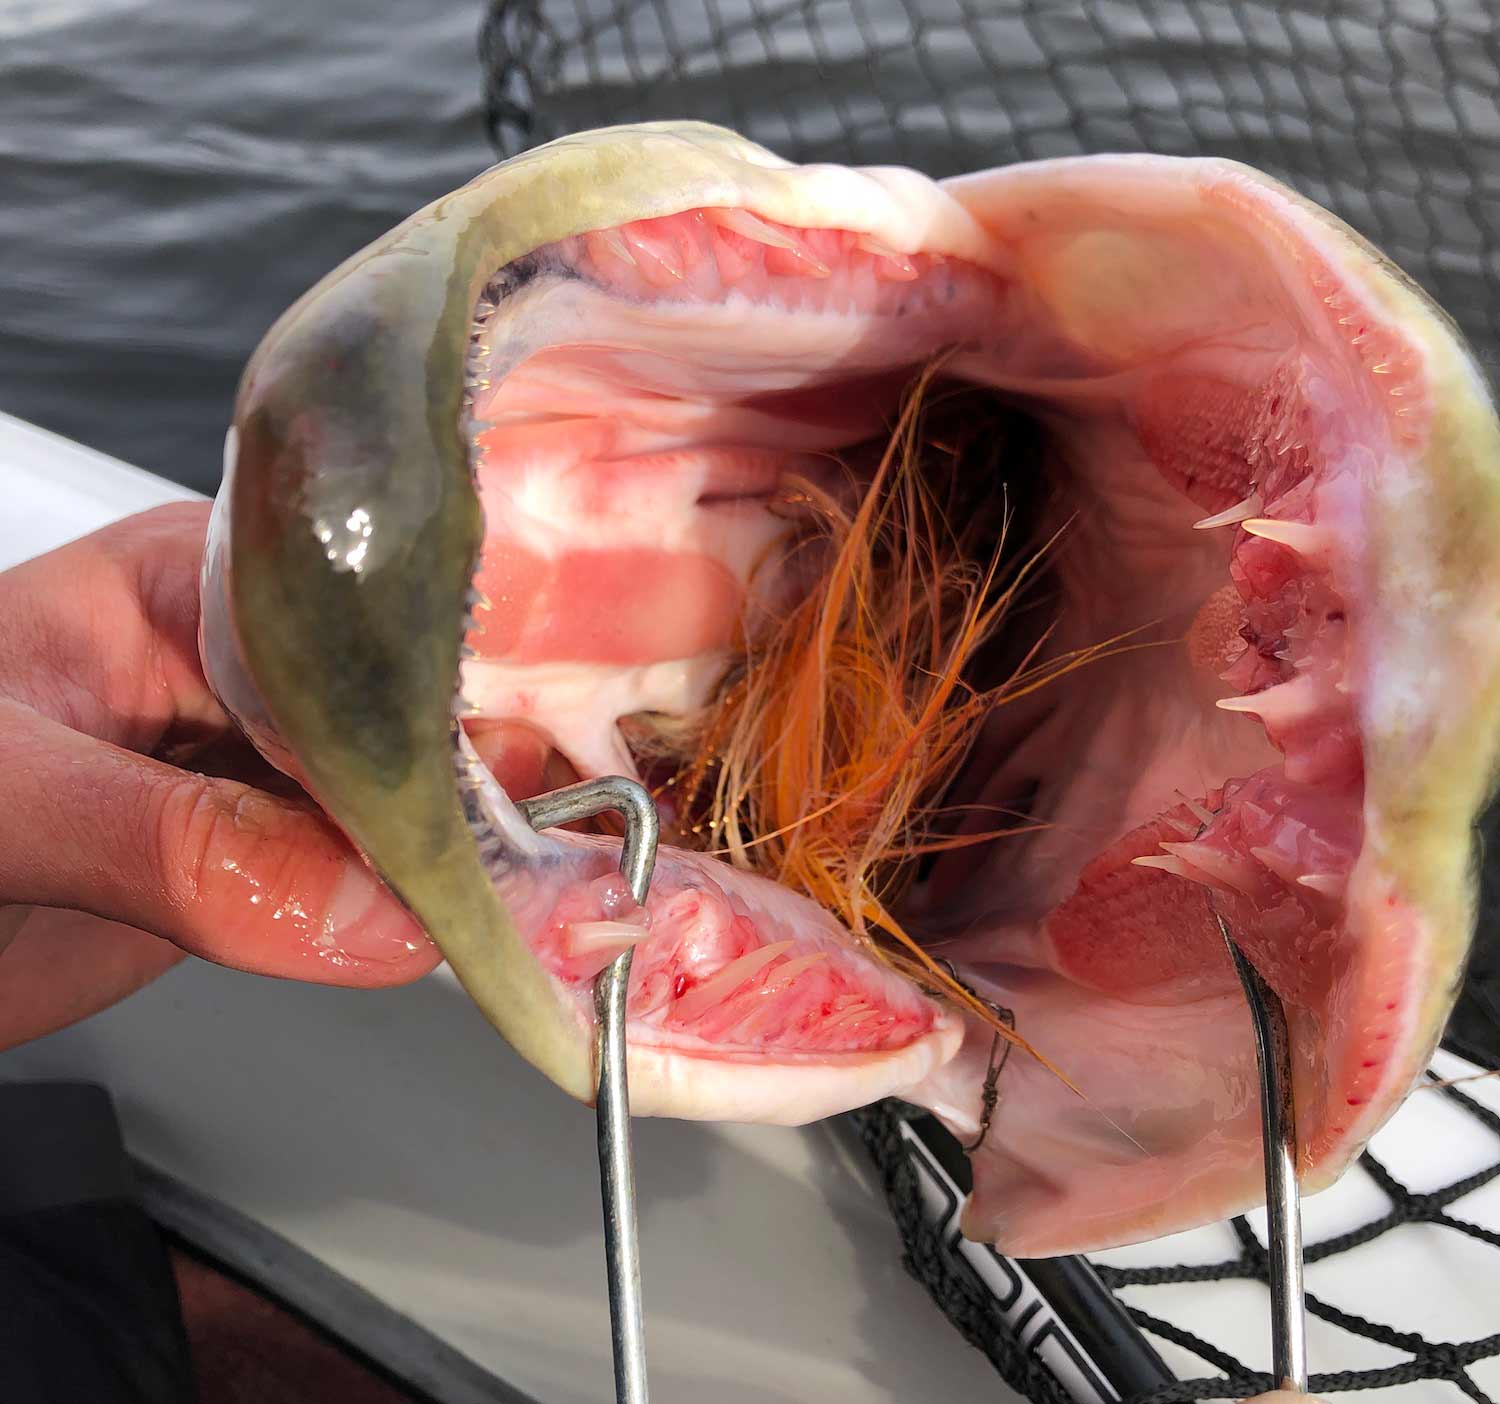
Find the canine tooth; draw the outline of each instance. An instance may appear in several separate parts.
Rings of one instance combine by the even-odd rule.
[[[1223,711],[1252,714],[1268,726],[1282,726],[1291,721],[1310,716],[1317,708],[1319,696],[1317,679],[1305,674],[1250,695],[1217,699],[1215,705]]]
[[[801,246],[793,239],[745,210],[725,207],[711,211],[713,221],[745,237],[766,245],[796,252],[803,252]]]
[[[757,972],[791,947],[793,942],[786,940],[752,951],[731,961],[715,974],[677,999],[672,1008],[673,1019],[689,1023],[730,995]]]
[[[863,234],[855,238],[854,247],[870,253],[878,260],[877,272],[885,276],[887,281],[910,281],[918,277],[918,270],[909,256],[898,251],[871,235]]]
[[[864,233],[856,236],[853,242],[855,247],[870,253],[878,257],[891,258],[904,257],[899,252],[875,236]]]
[[[1261,694],[1221,698],[1216,700],[1215,705],[1220,709],[1230,712],[1260,715],[1261,704],[1259,700]]]
[[[1244,530],[1253,535],[1286,547],[1303,556],[1316,556],[1326,550],[1329,538],[1328,530],[1310,524],[1277,520],[1268,518],[1249,518],[1242,523]]]
[[[1253,895],[1253,887],[1246,882],[1248,875],[1240,864],[1202,843],[1182,843],[1162,842],[1161,848],[1215,883],[1246,895]]]
[[[1259,491],[1256,490],[1239,503],[1216,514],[1201,519],[1192,524],[1195,530],[1207,530],[1229,525],[1234,525],[1254,517],[1263,509]]]
[[[1336,875],[1327,873],[1310,873],[1299,876],[1296,880],[1298,884],[1327,897],[1339,897],[1342,893],[1344,884]]]
[[[789,252],[802,264],[806,265],[805,271],[819,277],[829,276],[831,270],[804,245],[745,210],[726,208],[713,211],[712,216],[715,222],[751,240]]]
[[[1183,837],[1188,839],[1195,838],[1201,831],[1202,826],[1167,816],[1162,816],[1165,822]]]

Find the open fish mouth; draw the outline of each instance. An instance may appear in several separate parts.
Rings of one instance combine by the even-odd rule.
[[[205,567],[204,656],[215,689],[265,755],[303,782],[426,927],[485,1014],[522,1054],[575,1097],[592,1097],[590,981],[625,946],[635,947],[628,1011],[632,1102],[640,1114],[798,1123],[896,1094],[931,1107],[976,1150],[968,1231],[1025,1256],[1091,1249],[1190,1227],[1257,1203],[1261,1185],[1251,1029],[1214,916],[1221,913],[1290,1013],[1305,1187],[1329,1184],[1401,1100],[1438,1040],[1474,924],[1473,821],[1492,788],[1500,675],[1500,432],[1482,380],[1451,326],[1418,289],[1340,223],[1259,174],[1227,161],[1111,156],[1024,165],[937,184],[908,171],[793,166],[718,128],[668,123],[570,137],[499,166],[421,212],[335,272],[282,317],[246,368]],[[858,511],[860,485],[889,486],[859,455],[887,435],[916,376],[1016,430],[1025,453],[963,469],[966,511],[1001,493],[1045,549],[1029,623],[1000,624],[1031,666],[1082,659],[981,717],[943,791],[956,810],[1021,815],[1019,831],[915,864],[900,891],[901,924],[952,980],[886,958],[827,903],[708,850],[664,846],[644,912],[617,877],[618,843],[603,834],[533,834],[513,805],[557,776],[660,771],[620,722],[702,717],[775,621],[828,582],[800,551],[809,482]],[[992,1113],[984,1105],[996,1046],[988,1009],[1002,1009],[1031,1050],[1006,1057]],[[965,695],[1015,673],[1016,648],[978,649]]]

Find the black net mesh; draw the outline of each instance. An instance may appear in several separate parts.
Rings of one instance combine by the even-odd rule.
[[[1040,1358],[1023,1349],[992,1296],[947,1246],[941,1230],[921,1209],[915,1167],[899,1127],[907,1108],[891,1101],[856,1114],[854,1120],[864,1144],[877,1164],[903,1247],[905,1266],[970,1343],[984,1352],[1007,1381],[1031,1399],[1049,1404],[1073,1404],[1074,1398]],[[1308,1313],[1357,1336],[1391,1347],[1405,1358],[1392,1366],[1314,1374],[1310,1388],[1323,1395],[1421,1382],[1447,1382],[1446,1397],[1495,1403],[1468,1371],[1475,1362],[1500,1355],[1500,1332],[1474,1340],[1431,1342],[1418,1335],[1356,1314],[1308,1293]],[[1308,1265],[1420,1224],[1432,1224],[1500,1248],[1500,1233],[1452,1212],[1457,1203],[1500,1177],[1500,1117],[1457,1087],[1441,1085],[1439,1091],[1495,1136],[1495,1161],[1436,1190],[1417,1193],[1404,1186],[1373,1154],[1362,1155],[1357,1172],[1368,1175],[1389,1203],[1389,1210],[1353,1230],[1306,1245]],[[1213,1372],[1132,1395],[1126,1404],[1188,1404],[1192,1401],[1245,1398],[1276,1388],[1270,1375],[1253,1370],[1214,1343],[1130,1302],[1125,1309],[1141,1331],[1187,1350]],[[1138,1267],[1096,1264],[1100,1276],[1111,1290],[1242,1279],[1267,1282],[1267,1253],[1246,1219],[1230,1221],[1241,1250],[1236,1257],[1208,1264]],[[1430,1388],[1419,1396],[1425,1400],[1441,1397]]]
[[[1029,159],[1116,150],[1233,157],[1266,171],[1339,214],[1407,269],[1456,317],[1494,381],[1500,360],[1500,13],[1491,0],[546,0],[493,0],[481,37],[491,133],[506,156],[563,133],[616,122],[690,117],[729,125],[793,160],[909,165],[936,177]],[[921,1212],[894,1105],[860,1115],[860,1132],[880,1166],[910,1267],[961,1332],[1031,1399],[1067,1402],[1071,1397],[1045,1365],[1022,1348],[981,1286],[950,1256]],[[1315,1377],[1315,1389],[1329,1393],[1421,1381],[1419,1398],[1489,1398],[1467,1371],[1472,1362],[1500,1353],[1500,1336],[1438,1344],[1312,1298],[1312,1315],[1402,1353],[1403,1364]],[[1437,1191],[1413,1194],[1368,1154],[1360,1166],[1386,1196],[1391,1209],[1357,1231],[1308,1246],[1311,1262],[1425,1223],[1500,1246],[1496,1233],[1449,1212],[1454,1203],[1500,1175],[1500,1142],[1495,1165]],[[1500,846],[1489,844],[1480,946],[1447,1042],[1488,1067],[1500,1062],[1500,996]],[[1246,1396],[1271,1385],[1217,1346],[1131,1303],[1127,1310],[1142,1330],[1189,1350],[1214,1374],[1136,1396],[1135,1404]],[[1234,1278],[1266,1279],[1265,1254],[1247,1222],[1235,1220],[1240,1255],[1214,1265],[1099,1269],[1112,1289]],[[1454,1087],[1444,1094],[1500,1138],[1500,1118]]]
[[[491,127],[505,155],[561,133],[621,121],[691,117],[729,125],[794,160],[905,164],[938,176],[1022,160],[1114,150],[1229,156],[1265,170],[1333,210],[1391,254],[1455,314],[1491,371],[1500,360],[1500,109],[1494,98],[1500,63],[1500,10],[1486,0],[947,0],[502,0],[496,0],[483,34]]]

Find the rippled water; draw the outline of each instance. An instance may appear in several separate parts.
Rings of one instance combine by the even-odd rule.
[[[1392,11],[1325,10],[1314,0],[993,0],[981,8],[943,0],[714,0],[582,0],[536,5],[501,0],[490,38],[510,59],[506,91],[521,98],[522,130],[504,128],[507,145],[608,121],[687,115],[731,122],[795,158],[912,163],[935,174],[1030,157],[1113,148],[1228,154],[1272,170],[1335,208],[1392,252],[1457,314],[1492,370],[1500,364],[1499,119],[1491,93],[1500,56],[1500,26],[1484,0],[1427,0]],[[493,160],[480,113],[479,0],[0,0],[0,407],[199,488],[214,487],[235,380],[246,356],[279,310],[349,253]]]
[[[424,203],[467,179],[495,159],[482,125],[476,38],[484,6],[474,0],[91,0],[0,0],[0,408],[208,492],[219,480],[222,440],[240,367],[274,317],[328,269]]]

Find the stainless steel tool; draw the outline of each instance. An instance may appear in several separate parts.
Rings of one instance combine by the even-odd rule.
[[[1270,1290],[1273,1373],[1279,1389],[1308,1390],[1305,1296],[1300,1196],[1297,1174],[1297,1136],[1288,1027],[1282,1001],[1245,957],[1224,917],[1214,913],[1242,985],[1253,1022],[1259,1076],[1267,1206],[1268,1285]]]
[[[617,1404],[647,1404],[649,1396],[642,1313],[640,1266],[626,1058],[626,998],[633,951],[627,950],[598,976],[595,986],[596,1031],[597,1131]],[[620,812],[627,823],[620,866],[637,904],[645,905],[659,841],[659,822],[654,800],[638,782],[614,775],[576,784],[520,802],[519,807],[534,829],[553,827],[610,811]]]

